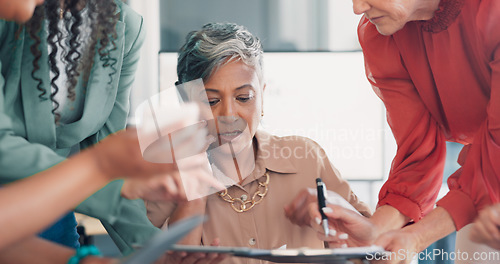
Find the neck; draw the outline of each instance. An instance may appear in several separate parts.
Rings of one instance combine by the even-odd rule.
[[[439,9],[439,5],[442,0],[420,0],[422,1],[417,1],[416,5],[417,5],[416,11],[413,16],[413,19],[410,20],[428,20],[433,18],[434,16],[435,11]]]
[[[213,161],[217,167],[219,169],[227,176],[234,180],[237,183],[241,184],[245,178],[249,176],[253,171],[255,167],[255,163],[257,154],[256,145],[256,141],[255,138],[252,142],[251,147],[247,147],[239,153],[234,156],[226,151],[218,151],[212,152],[213,157]]]

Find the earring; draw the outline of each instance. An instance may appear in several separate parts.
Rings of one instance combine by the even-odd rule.
[[[264,115],[264,111],[261,112],[261,117],[265,116]]]

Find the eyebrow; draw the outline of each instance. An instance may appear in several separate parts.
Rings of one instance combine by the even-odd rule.
[[[253,90],[255,90],[255,88],[250,84],[245,84],[243,85],[242,85],[236,88],[235,90],[240,90],[245,88],[249,88]],[[208,92],[214,92],[219,93],[219,90],[211,88],[206,88],[205,91]]]

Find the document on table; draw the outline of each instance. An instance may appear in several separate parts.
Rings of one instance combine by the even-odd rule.
[[[176,251],[225,254],[237,257],[251,258],[265,260],[277,263],[343,263],[349,259],[363,259],[374,256],[384,254],[385,250],[381,247],[376,246],[344,248],[326,249],[311,249],[307,248],[293,249],[276,249],[272,250],[247,248],[241,247],[224,247],[202,246],[175,245],[169,250]]]

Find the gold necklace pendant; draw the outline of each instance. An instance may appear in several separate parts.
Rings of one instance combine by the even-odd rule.
[[[231,206],[236,212],[240,213],[248,211],[258,204],[263,200],[266,195],[268,191],[269,178],[269,174],[267,171],[264,176],[265,176],[265,180],[258,182],[257,191],[253,195],[251,200],[246,200],[248,199],[246,195],[242,195],[241,198],[234,198],[230,195],[228,193],[227,189],[223,191],[218,193],[218,194],[224,201],[229,202]]]

